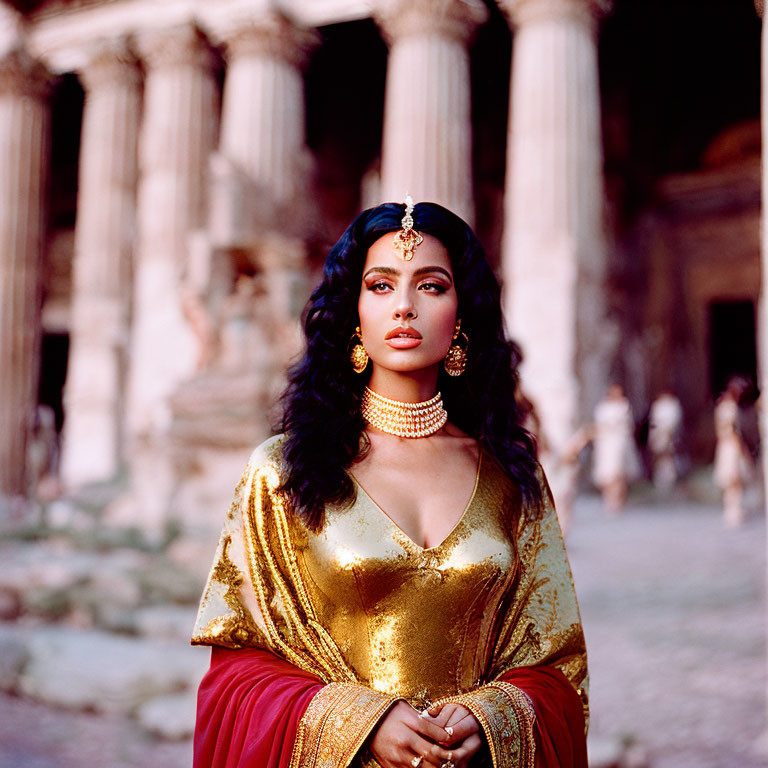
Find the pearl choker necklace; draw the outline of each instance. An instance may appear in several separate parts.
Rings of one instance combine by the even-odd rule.
[[[393,400],[380,395],[366,387],[363,395],[361,412],[363,417],[368,423],[384,432],[400,437],[411,438],[422,438],[433,434],[444,426],[448,417],[439,392],[428,401],[415,403]]]

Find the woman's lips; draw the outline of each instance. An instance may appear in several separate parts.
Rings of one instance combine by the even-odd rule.
[[[396,336],[385,340],[390,347],[397,349],[408,349],[416,347],[422,343],[422,338],[418,338],[413,336]]]
[[[422,341],[421,335],[414,328],[398,327],[388,333],[385,338],[386,343],[395,349],[409,349],[418,346]]]

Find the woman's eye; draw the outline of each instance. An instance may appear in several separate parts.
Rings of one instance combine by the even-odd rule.
[[[445,286],[439,283],[433,282],[425,282],[420,285],[419,289],[440,294],[444,293],[446,290]]]
[[[382,293],[389,289],[390,285],[385,282],[377,282],[369,285],[369,290],[375,292]]]

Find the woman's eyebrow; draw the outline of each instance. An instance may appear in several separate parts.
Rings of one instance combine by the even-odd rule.
[[[368,270],[364,273],[363,278],[364,280],[370,273],[377,273],[389,275],[399,275],[400,271],[390,267],[378,266],[374,266]]]
[[[437,266],[426,266],[418,269],[414,271],[414,276],[419,276],[428,273],[433,273],[437,272],[443,274],[451,283],[453,282],[451,274],[445,269],[441,267]]]

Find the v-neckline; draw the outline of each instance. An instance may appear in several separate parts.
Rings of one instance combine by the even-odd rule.
[[[458,520],[442,541],[431,547],[423,547],[412,539],[385,510],[381,507],[352,473],[348,473],[359,491],[407,541],[412,546],[422,553],[436,551],[444,546],[462,524],[474,503],[480,483],[481,469],[483,462],[483,452],[481,448],[478,453],[478,458],[473,489],[469,498]]]

